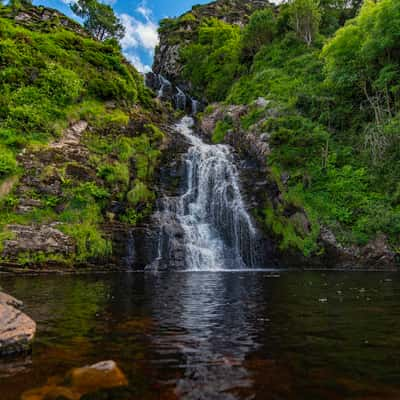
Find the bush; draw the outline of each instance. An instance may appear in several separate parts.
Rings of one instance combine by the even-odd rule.
[[[129,167],[125,164],[118,162],[113,163],[115,164],[110,164],[104,165],[99,167],[98,172],[98,176],[106,180],[107,183],[111,185],[116,184],[121,184],[125,186],[129,185],[130,175]]]
[[[244,30],[242,36],[242,52],[241,56],[244,61],[251,62],[256,53],[265,45],[271,43],[275,36],[276,32],[276,23],[274,13],[270,8],[268,8],[254,12]]]
[[[232,120],[228,118],[226,118],[222,121],[218,121],[214,130],[212,137],[212,142],[216,144],[221,143],[224,139],[226,134],[233,126]]]
[[[112,246],[111,242],[105,239],[100,231],[98,226],[85,221],[81,222],[83,223],[62,226],[62,230],[73,238],[76,244],[76,251],[75,260],[79,262],[84,262],[108,256],[112,253]]]
[[[133,206],[136,206],[141,203],[146,204],[151,202],[155,200],[155,194],[151,191],[148,188],[143,182],[136,180],[135,183],[134,188],[130,191],[128,192],[127,197],[128,202]]]
[[[240,48],[240,32],[238,27],[230,25],[216,19],[204,20],[198,32],[198,41],[181,49],[181,57],[184,63],[184,68],[183,75],[192,82],[196,96],[199,98],[205,98],[210,101],[214,101],[223,100],[236,77],[240,68],[239,58]]]
[[[48,97],[52,98],[56,104],[63,106],[75,102],[81,95],[83,88],[83,83],[75,72],[64,68],[61,66],[54,63],[48,63],[46,67],[41,74],[36,83],[39,87],[39,90]]]

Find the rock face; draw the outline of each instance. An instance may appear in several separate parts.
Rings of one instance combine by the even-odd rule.
[[[53,399],[78,400],[88,394],[97,392],[103,389],[107,389],[127,386],[128,384],[126,377],[114,361],[103,361],[93,365],[73,369],[67,373],[64,378],[56,378],[50,379],[48,384],[40,388],[31,390],[26,392],[22,395],[21,400],[46,400]]]
[[[321,227],[320,240],[325,250],[325,255],[321,261],[327,266],[333,266],[350,267],[354,268],[358,267],[381,268],[393,268],[396,264],[396,255],[390,248],[384,235],[379,235],[373,240],[366,245],[361,247],[353,246],[347,247],[340,244],[333,233],[327,227]]]
[[[9,225],[8,229],[13,235],[13,239],[4,241],[3,257],[12,259],[21,254],[28,253],[38,253],[57,254],[67,256],[73,253],[75,249],[75,245],[72,239],[68,236],[56,229],[57,224],[51,225],[28,226],[22,225]]]
[[[207,136],[211,137],[218,122],[228,118],[231,122],[232,121],[234,129],[228,131],[224,141],[234,147],[244,158],[247,156],[253,158],[261,165],[265,166],[266,158],[270,153],[270,147],[268,142],[269,134],[259,132],[256,126],[246,131],[240,129],[240,119],[249,112],[249,107],[241,105],[230,105],[228,106],[216,104],[210,106],[215,109],[211,113],[205,116],[201,121],[201,129]],[[239,136],[237,133],[238,129],[240,132]]]
[[[196,36],[196,31],[201,22],[206,18],[216,18],[231,24],[242,26],[247,22],[251,14],[255,11],[272,5],[268,0],[218,0],[208,4],[199,6],[194,6],[191,11],[176,19],[162,21],[160,31],[160,43],[156,50],[153,67],[154,72],[162,75],[186,92],[190,94],[190,82],[186,82],[182,77],[183,66],[180,57],[180,51],[183,46],[191,42]]]
[[[22,302],[6,294],[0,292],[0,356],[8,355],[18,353],[25,352],[29,350],[36,331],[36,323],[21,311]]]
[[[58,11],[57,10],[45,7],[25,7],[17,11],[16,15],[9,15],[19,24],[28,27],[32,25],[37,27],[40,24],[47,24],[48,26],[61,24],[65,29],[73,31],[83,36],[88,36],[87,31],[79,24]]]

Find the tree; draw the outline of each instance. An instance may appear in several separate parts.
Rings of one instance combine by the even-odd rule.
[[[246,60],[252,60],[255,55],[263,45],[270,43],[273,39],[276,32],[276,22],[274,14],[270,8],[266,8],[255,12],[252,15],[247,26],[245,27],[242,38],[242,57]]]
[[[339,30],[334,37],[325,45],[322,54],[325,60],[327,79],[327,83],[343,97],[351,98],[352,102],[358,103],[360,109],[365,109],[367,117],[371,120],[366,129],[366,145],[370,148],[374,159],[384,156],[383,150],[389,146],[389,139],[385,133],[387,124],[400,112],[400,57],[399,53],[400,29],[400,4],[398,0],[382,0],[378,2],[367,0],[356,18]]]
[[[77,3],[72,4],[71,7],[72,11],[79,17],[83,18],[85,28],[97,39],[103,41],[107,39],[122,39],[125,33],[125,29],[115,14],[111,6],[101,3],[96,0],[78,0]]]
[[[289,3],[289,19],[290,25],[295,31],[298,37],[302,40],[309,46],[312,44],[318,32],[321,21],[321,14],[319,6],[319,0],[291,0]]]
[[[345,24],[347,20],[354,18],[358,13],[362,5],[364,0],[320,0],[320,6],[322,14],[321,30],[323,34],[332,35],[337,29]]]

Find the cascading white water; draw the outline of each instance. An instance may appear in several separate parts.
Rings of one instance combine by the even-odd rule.
[[[185,93],[178,87],[176,87],[177,92],[175,96],[175,105],[177,109],[182,110],[186,110],[187,104],[187,97]]]
[[[157,75],[158,83],[158,88],[159,86],[157,97],[163,99],[167,95],[172,97],[175,108],[183,111],[187,109],[188,105],[188,98],[186,94],[177,86],[172,85],[170,81],[163,76],[159,74]],[[197,111],[198,106],[198,102],[192,99],[190,107],[194,105],[196,109],[191,111],[195,114]]]
[[[192,115],[196,115],[198,113],[199,109],[199,102],[195,99],[191,98],[191,105]]]
[[[172,86],[171,82],[169,81],[160,74],[161,75],[157,75],[158,81],[159,81],[159,85],[158,98],[162,98],[164,95],[164,93],[165,89]]]
[[[210,145],[205,143],[193,133],[193,119],[189,117],[184,117],[175,129],[188,140],[190,147],[185,159],[186,167],[186,185],[184,194],[177,198],[164,198],[163,203],[163,210],[160,217],[162,228],[162,236],[160,240],[159,263],[171,258],[171,254],[179,247],[179,251],[184,253],[184,269],[197,270],[214,270],[252,268],[259,266],[259,253],[257,249],[257,232],[245,207],[240,191],[238,173],[228,146],[224,145]],[[171,232],[181,240],[181,244],[177,246],[176,239]],[[179,225],[181,233],[177,234],[176,225]]]

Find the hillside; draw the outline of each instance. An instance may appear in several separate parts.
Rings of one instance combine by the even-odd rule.
[[[400,246],[400,207],[399,194],[400,152],[399,121],[400,115],[398,86],[400,66],[398,43],[400,32],[400,4],[395,0],[366,1],[361,9],[361,1],[341,3],[296,0],[277,8],[264,2],[245,2],[253,9],[263,9],[238,20],[222,17],[226,15],[243,15],[241,5],[219,1],[199,7],[177,19],[163,21],[160,28],[161,44],[156,53],[154,70],[163,74],[209,106],[199,118],[201,129],[216,143],[224,142],[232,144],[243,159],[257,160],[258,170],[267,180],[257,189],[258,203],[254,214],[265,231],[274,237],[280,254],[291,263],[302,254],[305,263],[341,265],[346,264],[394,265]],[[251,195],[255,190],[250,179],[244,189]],[[226,6],[229,13],[219,13]]]
[[[215,18],[228,24],[232,24],[236,26],[244,26],[248,21],[252,13],[271,4],[268,0],[244,0],[240,1],[236,0],[220,0],[201,6],[195,6],[189,11],[178,18],[171,18],[165,19],[160,22],[160,43],[156,50],[153,68],[155,73],[160,74],[187,89],[182,75],[181,48],[186,45],[198,39],[199,26],[204,21]]]
[[[110,40],[102,42],[93,39],[84,28],[55,10],[28,6],[16,10],[1,5],[0,11],[0,254],[2,263],[75,265],[81,263],[122,263],[121,257],[127,255],[126,246],[131,230],[151,214],[156,196],[154,190],[155,172],[167,140],[160,127],[165,121],[165,115],[149,90],[144,87],[143,78],[124,58],[117,42]]]

